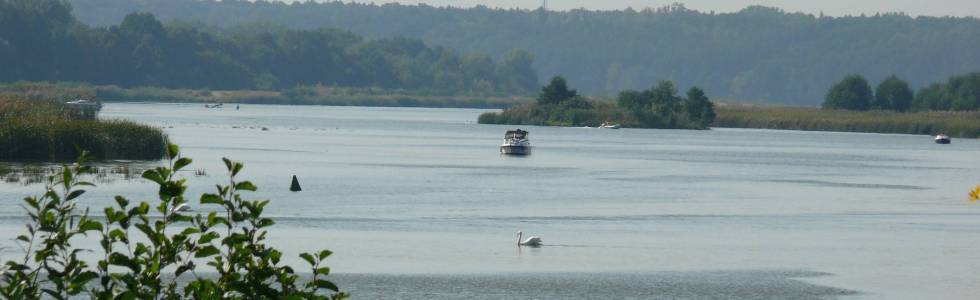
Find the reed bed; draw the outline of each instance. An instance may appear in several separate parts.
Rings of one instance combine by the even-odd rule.
[[[22,96],[8,95],[0,95],[0,160],[9,161],[67,161],[75,159],[79,154],[77,149],[87,150],[99,159],[156,160],[163,158],[168,138],[160,129],[128,121],[118,120],[85,120],[75,119],[69,109],[57,102],[38,100],[28,100]]]
[[[727,105],[716,107],[717,115],[713,127],[780,129],[792,130],[888,133],[917,134],[932,135],[944,133],[954,137],[967,138],[980,138],[980,111],[956,112],[940,111],[905,113],[886,111],[871,111],[865,112],[833,110],[826,110],[814,108],[770,107]]]
[[[19,95],[34,100],[92,99],[97,98],[105,102],[163,102],[186,103],[232,103],[298,105],[363,106],[376,107],[493,108],[506,108],[532,102],[530,97],[494,95],[485,96],[473,95],[447,95],[429,91],[396,90],[373,88],[358,88],[323,86],[306,86],[278,91],[246,90],[222,91],[212,91],[208,89],[175,89],[156,87],[139,87],[123,88],[112,85],[92,85],[84,83],[60,82],[56,83],[38,82],[18,82],[6,84],[0,83],[0,94],[10,94]]]

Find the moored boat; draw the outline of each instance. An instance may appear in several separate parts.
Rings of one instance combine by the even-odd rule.
[[[951,139],[948,135],[941,133],[937,135],[936,134],[934,141],[938,144],[951,144]]]
[[[527,155],[531,153],[531,145],[528,136],[528,132],[520,129],[506,131],[504,142],[500,147],[500,151],[502,154],[513,155]]]

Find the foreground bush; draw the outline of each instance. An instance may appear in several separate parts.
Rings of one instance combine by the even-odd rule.
[[[116,120],[93,120],[77,119],[73,113],[60,102],[41,100],[26,100],[23,96],[11,95],[0,95],[0,160],[50,160],[61,161],[70,160],[77,156],[76,146],[88,150],[97,159],[120,159],[155,160],[163,158],[168,139],[161,129],[128,121]]]
[[[29,218],[27,233],[16,238],[26,252],[22,260],[12,260],[5,263],[7,269],[0,282],[0,295],[7,299],[67,298],[83,295],[96,299],[340,299],[347,298],[333,283],[324,279],[331,271],[321,263],[332,253],[328,250],[300,254],[301,258],[309,263],[312,278],[302,282],[292,267],[280,264],[282,252],[264,243],[267,236],[266,229],[275,223],[261,215],[269,200],[244,200],[240,192],[254,191],[258,188],[249,181],[239,181],[235,178],[244,165],[224,158],[230,179],[229,185],[217,186],[217,193],[200,195],[200,205],[220,208],[206,215],[182,213],[180,207],[187,204],[185,180],[174,175],[192,162],[191,158],[180,158],[177,145],[169,145],[167,151],[170,165],[145,171],[142,177],[159,185],[158,201],[133,203],[120,196],[115,197],[116,206],[104,207],[105,221],[101,222],[89,215],[89,209],[78,209],[78,199],[86,191],[78,188],[93,185],[80,179],[79,175],[87,172],[86,155],[71,167],[65,166],[60,176],[50,176],[43,196],[25,198],[24,202]],[[80,238],[89,235],[98,235],[101,249],[81,249],[72,245]],[[93,267],[77,256],[84,251],[99,254],[101,258]],[[215,278],[205,278],[197,275],[198,270],[219,275]],[[186,285],[178,285],[178,279],[188,279]],[[164,275],[171,273],[175,275],[166,280]]]

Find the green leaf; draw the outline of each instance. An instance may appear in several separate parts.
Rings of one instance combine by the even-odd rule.
[[[223,157],[222,160],[223,161],[225,165],[227,170],[230,171],[232,170],[232,165],[233,165],[231,160]]]
[[[213,246],[209,245],[202,248],[195,252],[195,257],[197,258],[208,257],[216,255],[220,253],[220,250]]]
[[[305,260],[311,265],[315,265],[316,263],[316,261],[312,254],[306,253],[301,253],[299,256]]]
[[[156,170],[150,169],[152,170],[147,170],[143,172],[142,177],[143,178],[154,182],[158,184],[163,184],[164,180],[163,176]]]
[[[273,220],[265,218],[262,219],[261,218],[255,227],[262,228],[274,225],[275,223]]]
[[[232,177],[236,176],[243,168],[244,167],[243,163],[238,162],[234,162],[232,168],[231,173]]]
[[[79,229],[81,232],[94,231],[100,231],[104,228],[103,227],[101,223],[93,220],[87,220],[83,223],[79,224]]]
[[[168,158],[172,159],[175,158],[179,155],[179,146],[175,144],[168,144],[167,146],[167,150]]]
[[[83,286],[93,279],[98,278],[98,274],[94,272],[90,271],[85,271],[87,272],[83,272],[75,277],[72,283],[79,286]]]
[[[184,167],[192,163],[192,159],[188,158],[184,157],[186,158],[181,158],[176,161],[173,168],[175,171],[180,170]]]
[[[315,274],[320,275],[329,275],[330,271],[330,268],[328,267],[320,267],[322,268],[318,268],[315,270]]]
[[[85,190],[75,190],[71,192],[70,192],[66,198],[66,201],[69,201],[74,199],[80,196],[85,193]]]
[[[198,243],[202,244],[206,244],[211,242],[213,240],[220,237],[219,233],[213,232],[208,232],[198,238]]]
[[[319,253],[319,259],[322,260],[323,260],[332,255],[332,251],[328,250],[321,250]]]
[[[133,262],[130,258],[118,252],[113,252],[115,253],[110,254],[109,261],[110,264],[119,266],[123,266],[128,268],[135,272],[140,272],[140,267],[137,263]]]
[[[128,200],[121,196],[117,196],[116,195],[115,200],[119,206],[119,207],[124,209],[127,205],[128,207],[129,202]]]
[[[224,200],[219,196],[214,194],[203,194],[200,199],[200,203],[203,204],[217,204],[221,205],[224,204]]]
[[[330,290],[335,292],[339,291],[339,289],[336,285],[329,281],[319,279],[315,281],[315,285],[319,288]]]
[[[257,190],[257,188],[255,185],[248,181],[243,181],[236,184],[235,187],[236,190],[242,190],[253,191],[253,192]]]

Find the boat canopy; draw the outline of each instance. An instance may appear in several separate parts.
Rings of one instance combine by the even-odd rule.
[[[520,129],[515,129],[517,130],[511,130],[507,131],[505,135],[505,139],[526,139],[527,137],[528,132]]]

